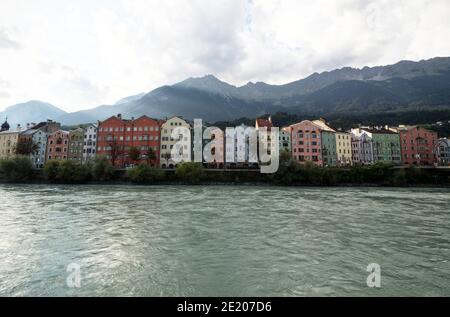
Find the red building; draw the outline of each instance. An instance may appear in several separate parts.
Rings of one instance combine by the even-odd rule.
[[[147,162],[151,165],[155,166],[159,166],[160,148],[160,126],[164,122],[144,116],[137,119],[125,120],[119,114],[99,123],[98,129],[97,146],[97,155],[103,155],[107,157],[114,166],[125,166],[142,162]],[[139,152],[139,158],[137,161],[133,159],[131,150],[136,147]]]
[[[433,165],[436,161],[436,151],[438,136],[436,132],[430,131],[421,127],[414,126],[412,127],[401,127],[397,128],[400,136],[402,159],[402,163],[409,165]]]
[[[55,132],[50,134],[49,134],[47,139],[46,156],[46,161],[59,160],[67,160],[69,152],[69,132],[59,130]]]
[[[306,120],[299,123],[290,126],[291,136],[292,150],[292,154],[295,160],[301,163],[309,161],[313,162],[316,166],[323,166],[322,147],[321,133],[322,129],[320,126],[308,120]]]

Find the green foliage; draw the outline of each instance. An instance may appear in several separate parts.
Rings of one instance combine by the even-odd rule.
[[[49,161],[45,163],[44,168],[44,176],[46,180],[51,182],[55,182],[58,180],[59,166],[59,162],[57,161]]]
[[[185,162],[187,163],[183,163],[176,168],[175,174],[179,180],[181,180],[190,184],[197,184],[201,182],[205,175],[202,165],[200,163],[190,162]]]
[[[35,153],[39,150],[39,148],[38,144],[34,143],[32,139],[25,139],[19,138],[19,141],[18,141],[14,150],[15,154],[19,155],[28,156],[29,156]]]
[[[0,178],[6,181],[11,182],[20,182],[29,180],[33,178],[34,171],[32,163],[29,157],[19,156],[14,158],[5,160],[0,160]]]
[[[102,156],[98,156],[91,162],[90,167],[93,180],[101,182],[108,181],[114,179],[115,177],[114,169],[110,162],[106,157]]]
[[[161,170],[157,168],[152,167],[148,165],[142,164],[128,171],[127,174],[128,178],[134,183],[141,184],[152,184],[156,183],[160,181],[164,178],[164,172]]]
[[[131,147],[128,152],[128,154],[130,158],[133,162],[139,161],[140,159],[140,152],[139,148],[135,147]]]
[[[44,167],[44,175],[47,180],[51,182],[63,183],[68,184],[80,184],[88,182],[91,178],[91,173],[89,165],[84,165],[68,160],[63,161],[51,161],[46,163]]]

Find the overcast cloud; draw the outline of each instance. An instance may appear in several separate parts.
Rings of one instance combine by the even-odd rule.
[[[173,84],[188,77],[212,74],[237,86],[254,80],[277,84],[296,80],[312,73],[348,66],[358,67],[391,64],[403,59],[417,60],[440,56],[450,56],[450,1],[444,0],[218,0],[211,1],[195,0],[0,0],[0,109],[9,105],[34,99],[44,100],[71,112],[103,104],[110,104],[123,97],[151,90],[165,84]]]

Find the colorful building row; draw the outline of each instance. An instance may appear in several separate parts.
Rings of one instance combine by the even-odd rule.
[[[82,163],[87,162],[97,155],[105,156],[114,166],[121,167],[133,165],[144,161],[153,166],[164,168],[173,168],[177,165],[171,156],[174,146],[183,161],[192,161],[194,157],[193,146],[194,138],[193,123],[176,116],[165,120],[159,120],[144,116],[138,118],[124,119],[119,114],[104,121],[67,131],[61,130],[61,125],[51,120],[37,124],[29,124],[23,132],[19,125],[13,132],[6,120],[0,131],[0,158],[13,157],[18,143],[32,143],[36,146],[30,156],[36,168],[42,168],[45,162],[55,160],[70,160]],[[381,127],[359,127],[346,132],[335,129],[323,119],[307,120],[279,129],[279,140],[273,140],[268,136],[266,147],[269,154],[271,147],[278,146],[280,151],[286,151],[292,154],[293,158],[300,163],[311,162],[321,167],[334,166],[369,165],[381,162],[390,162],[396,164],[427,166],[450,166],[450,147],[448,139],[438,139],[437,133],[417,126]],[[211,165],[220,168],[227,166],[233,167],[237,164],[228,162],[247,162],[241,166],[249,167],[259,163],[249,155],[249,139],[243,144],[237,143],[237,134],[233,149],[226,142],[225,132],[217,128],[202,127],[203,146],[211,146],[207,150],[214,159]],[[266,119],[256,119],[255,127],[239,126],[239,132],[248,138],[248,129],[253,128],[257,131],[264,129],[271,131],[273,124],[270,117]],[[181,133],[174,138],[173,132],[176,128],[190,130],[190,138]],[[215,140],[222,142],[211,142]]]

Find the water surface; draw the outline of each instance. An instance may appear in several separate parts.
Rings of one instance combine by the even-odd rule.
[[[231,187],[226,186],[192,187],[175,186],[147,187],[123,186],[29,186],[0,185],[0,295],[7,296],[314,296],[384,296],[389,295],[422,296],[450,296],[450,191],[446,189],[334,188]],[[366,268],[371,262],[381,265],[382,286],[379,290],[368,288]],[[81,288],[68,288],[66,281],[68,276],[67,267],[71,262],[81,267]]]

